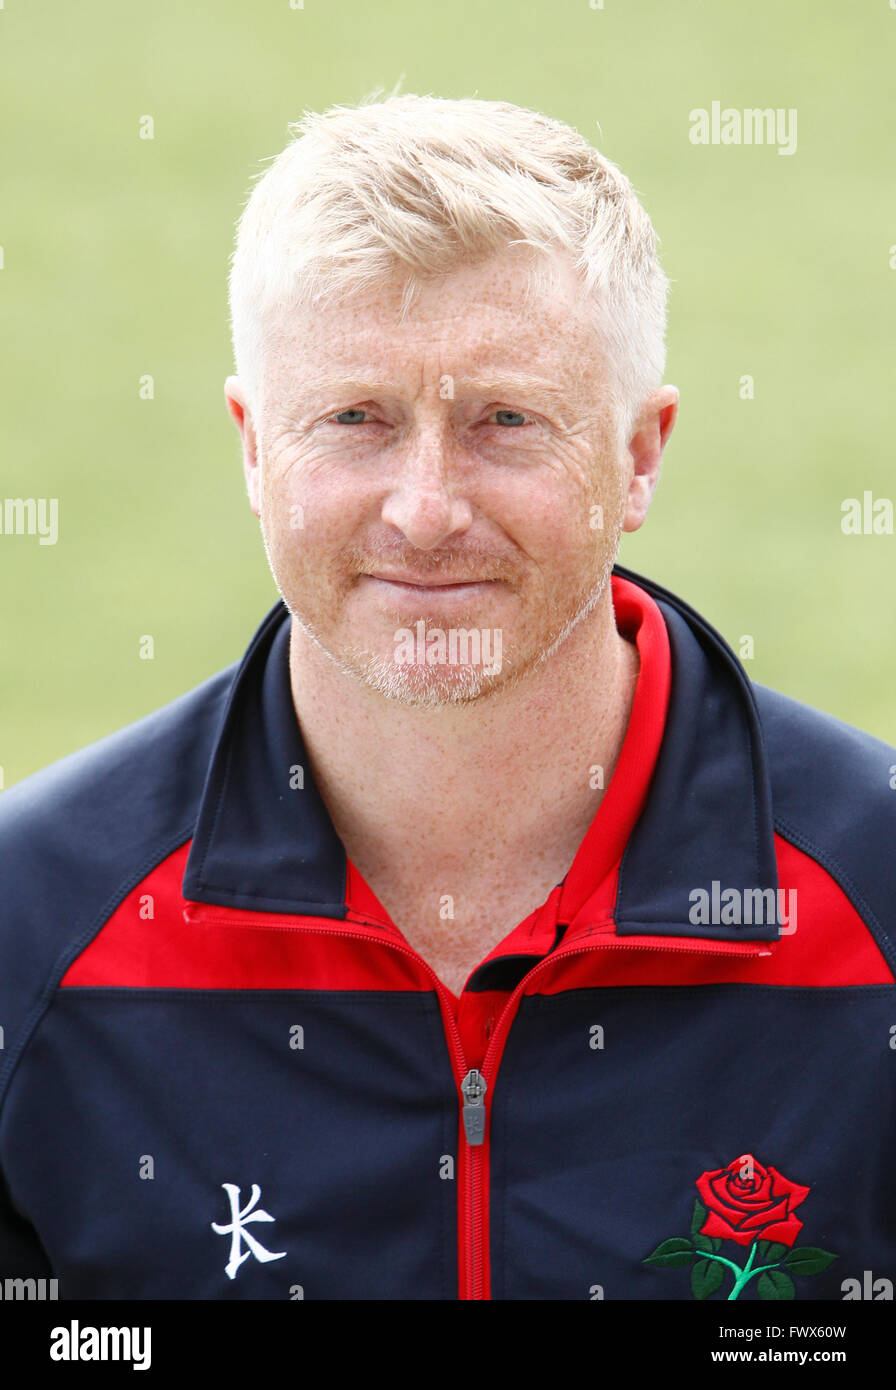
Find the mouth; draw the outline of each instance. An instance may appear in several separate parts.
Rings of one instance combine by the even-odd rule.
[[[480,589],[496,581],[490,580],[458,580],[441,576],[428,576],[424,577],[378,572],[373,572],[361,576],[380,584],[387,584],[392,588],[406,591],[410,594],[419,594],[470,592]]]
[[[360,575],[359,586],[390,614],[429,613],[438,614],[444,618],[467,619],[471,613],[479,612],[480,606],[491,603],[501,582],[496,580],[459,580],[443,575],[416,576],[412,578],[379,572]]]

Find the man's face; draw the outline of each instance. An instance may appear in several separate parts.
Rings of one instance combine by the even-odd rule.
[[[260,469],[247,465],[248,484],[276,583],[294,619],[340,667],[391,699],[432,706],[481,698],[534,667],[553,651],[602,596],[615,558],[631,475],[631,456],[616,443],[606,370],[577,278],[567,260],[555,259],[553,279],[525,300],[531,260],[512,250],[484,263],[423,284],[409,316],[399,320],[404,274],[322,309],[293,312],[278,325],[275,347],[266,361],[255,431]]]

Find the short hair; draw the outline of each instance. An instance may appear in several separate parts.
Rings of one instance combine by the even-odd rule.
[[[258,177],[241,217],[229,280],[231,326],[236,366],[254,414],[273,310],[324,303],[345,291],[370,287],[403,266],[410,272],[404,304],[414,297],[415,282],[480,262],[519,243],[546,253],[565,251],[572,259],[586,295],[595,297],[595,326],[605,352],[619,435],[626,438],[647,396],[661,383],[665,364],[666,305],[669,283],[658,261],[655,231],[628,178],[568,124],[507,102],[400,94],[381,99],[375,94],[357,106],[336,105],[322,113],[307,113],[288,128],[294,138]]]

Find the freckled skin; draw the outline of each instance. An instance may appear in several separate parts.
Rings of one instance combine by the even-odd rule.
[[[317,783],[348,853],[410,942],[455,992],[482,957],[540,902],[565,873],[603,794],[589,787],[588,767],[599,762],[608,784],[624,736],[638,665],[637,650],[616,632],[608,580],[621,532],[642,525],[677,409],[677,390],[666,385],[649,398],[627,446],[617,447],[601,348],[574,272],[564,258],[553,257],[551,280],[526,299],[531,257],[513,248],[490,261],[423,284],[408,316],[399,318],[404,273],[352,298],[284,316],[266,362],[255,420],[239,380],[226,382],[227,403],[240,430],[250,504],[260,518],[271,569],[293,617],[290,664],[293,695]],[[413,629],[419,618],[430,628],[500,629],[502,668],[492,675],[469,665],[399,665],[395,658],[397,629]],[[402,589],[370,579],[371,571],[484,582],[477,590]],[[438,917],[443,894],[454,896],[454,920]],[[596,506],[603,509],[603,527],[592,526]]]

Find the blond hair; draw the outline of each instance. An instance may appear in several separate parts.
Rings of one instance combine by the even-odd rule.
[[[627,177],[570,126],[534,111],[504,102],[401,94],[378,100],[379,94],[355,107],[337,105],[320,114],[308,112],[288,129],[295,138],[257,179],[239,222],[229,281],[231,324],[236,368],[254,408],[273,315],[293,305],[323,303],[345,290],[369,288],[401,266],[409,271],[407,302],[416,281],[484,260],[516,243],[547,253],[565,251],[573,260],[586,296],[595,299],[595,326],[604,344],[620,433],[630,429],[646,397],[660,384],[664,372],[667,280],[659,263],[654,229]]]

